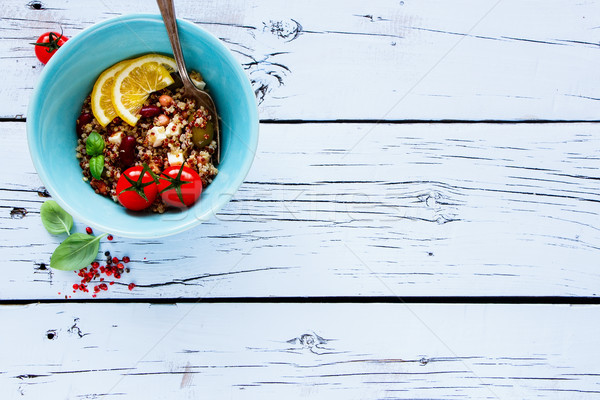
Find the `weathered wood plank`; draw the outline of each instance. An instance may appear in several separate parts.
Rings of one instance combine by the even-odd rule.
[[[177,2],[178,13],[220,37],[245,67],[261,102],[260,110],[262,119],[460,119],[464,120],[497,119],[509,120],[526,119],[600,120],[600,88],[597,77],[597,67],[600,63],[600,0],[586,2],[497,0],[473,1],[356,1],[304,1],[293,5],[272,0],[252,1],[231,0],[202,4],[182,0]],[[0,117],[25,116],[29,96],[42,68],[35,58],[30,43],[42,32],[62,26],[67,35],[74,36],[84,28],[115,15],[140,12],[159,12],[153,2],[108,0],[65,3],[59,0],[43,0],[39,9],[29,6],[27,0],[5,0],[0,10],[0,72],[2,76]]]
[[[159,240],[133,240],[118,238],[100,248],[132,258],[130,279],[139,285],[133,292],[116,285],[101,297],[138,297],[371,296],[451,296],[504,295],[599,296],[600,274],[596,267],[600,249],[598,163],[600,156],[600,124],[262,124],[258,154],[246,182],[231,202],[212,220],[186,233]],[[5,167],[0,179],[0,265],[4,278],[0,283],[1,299],[57,298],[75,284],[74,273],[40,271],[39,264],[47,262],[60,239],[48,235],[38,217],[43,190],[27,154],[23,123],[0,123],[0,157]]]
[[[597,398],[600,369],[597,364],[600,306],[521,305],[259,304],[187,304],[169,305],[125,304],[40,304],[27,306],[2,306],[0,313],[5,329],[0,330],[0,341],[3,345],[0,381],[4,399],[93,399],[154,398],[185,399],[196,398],[274,399],[308,397],[312,399],[446,399]]]

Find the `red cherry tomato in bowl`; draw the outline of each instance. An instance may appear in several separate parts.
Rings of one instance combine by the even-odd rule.
[[[137,211],[145,209],[153,203],[157,195],[157,184],[146,166],[134,166],[124,171],[117,182],[116,192],[118,197],[118,201],[127,209]]]
[[[196,171],[189,167],[181,165],[177,165],[166,168],[159,177],[158,191],[161,195],[163,202],[174,207],[186,207],[190,206],[196,202],[200,196],[203,186],[201,178]]]
[[[35,46],[35,53],[39,61],[45,65],[54,54],[68,39],[68,38],[60,33],[52,32],[46,32],[40,36],[34,44]]]

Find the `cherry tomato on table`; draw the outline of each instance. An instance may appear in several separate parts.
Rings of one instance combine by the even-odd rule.
[[[176,207],[185,207],[190,206],[198,200],[202,191],[203,186],[201,178],[193,169],[183,165],[177,165],[166,168],[159,177],[158,189],[164,203]]]
[[[68,38],[61,33],[51,32],[46,32],[40,36],[34,44],[35,46],[35,53],[39,61],[45,65],[54,54],[68,39]]]
[[[127,209],[136,211],[145,209],[153,203],[157,195],[157,185],[147,166],[135,166],[124,171],[117,182],[116,192],[118,197],[118,201]]]

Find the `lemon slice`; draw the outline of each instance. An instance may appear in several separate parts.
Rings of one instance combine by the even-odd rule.
[[[97,121],[105,128],[117,115],[112,103],[111,96],[114,85],[114,76],[123,69],[127,63],[133,60],[125,60],[114,65],[103,72],[98,78],[94,86],[91,97],[91,101],[92,111]],[[176,61],[171,57],[158,54],[150,54],[143,57],[149,61],[155,61],[159,63],[167,69],[171,73],[175,72],[176,68]]]
[[[121,71],[130,60],[125,60],[114,65],[104,71],[101,74],[95,82],[91,96],[91,105],[93,114],[97,121],[105,128],[117,115],[112,103],[111,97],[112,89],[114,85],[114,78],[117,73]]]
[[[133,127],[141,117],[137,114],[150,94],[170,85],[175,82],[161,60],[169,58],[167,57],[155,54],[151,54],[129,61],[121,71],[115,75],[111,98],[116,114]]]

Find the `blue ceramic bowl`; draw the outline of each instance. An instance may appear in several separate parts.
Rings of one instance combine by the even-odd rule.
[[[97,77],[105,69],[119,61],[148,53],[173,53],[160,15],[133,14],[110,19],[92,26],[67,41],[44,68],[30,101],[27,118],[27,131],[30,153],[37,172],[54,199],[78,221],[91,225],[97,230],[127,237],[154,238],[174,234],[190,228],[211,217],[230,200],[243,181],[249,170],[255,154],[258,138],[258,115],[254,93],[242,68],[219,40],[204,30],[187,21],[178,21],[183,51],[188,68],[201,71],[215,102],[222,121],[221,162],[218,175],[202,194],[201,199],[186,211],[170,211],[164,214],[132,213],[110,199],[96,194],[87,182],[82,181],[82,171],[75,156],[77,140],[75,126],[84,100],[90,93]]]

